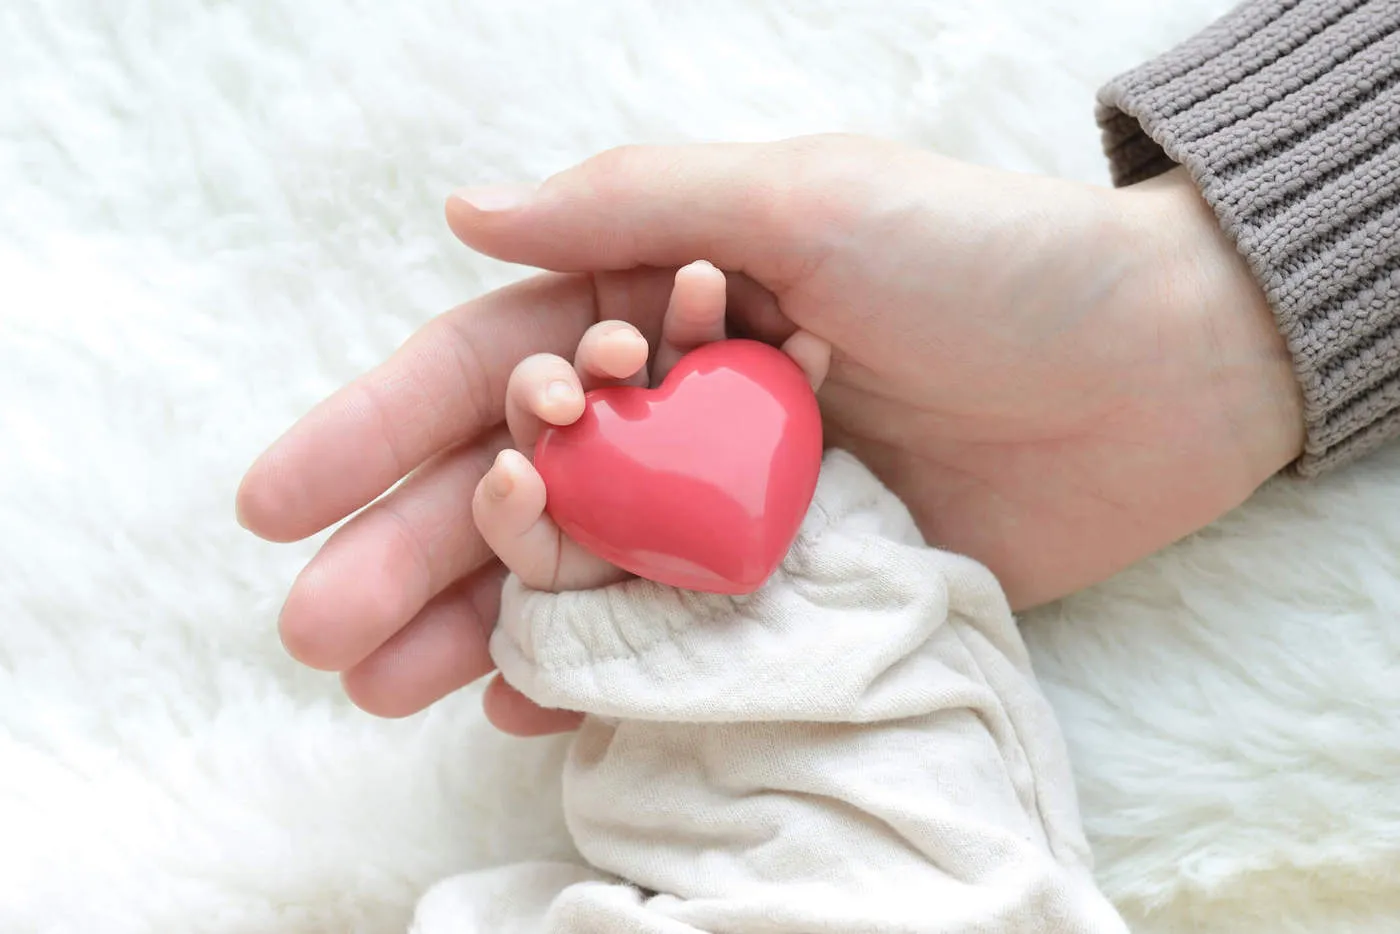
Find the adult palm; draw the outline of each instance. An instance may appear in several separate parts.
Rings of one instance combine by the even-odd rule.
[[[1287,354],[1259,288],[1181,172],[1122,191],[974,167],[895,144],[854,137],[814,137],[771,144],[625,148],[602,154],[535,187],[465,191],[449,201],[448,221],[465,244],[500,259],[553,270],[436,318],[389,360],[309,413],[251,468],[239,493],[240,517],[250,529],[274,541],[304,538],[368,504],[407,474],[408,479],[339,529],[294,584],[281,618],[283,637],[293,655],[309,665],[344,672],[347,690],[364,708],[387,716],[410,713],[492,670],[486,646],[502,574],[471,525],[470,500],[475,481],[503,443],[503,390],[512,365],[535,351],[570,354],[587,325],[608,317],[628,320],[655,336],[676,265],[703,258],[732,273],[728,311],[735,331],[777,341],[799,326],[832,344],[831,372],[821,394],[829,441],[861,457],[906,501],[931,543],[978,558],[999,575],[1015,607],[1031,606],[1095,582],[1211,521],[1240,502],[1302,450],[1303,411]],[[567,728],[572,715],[538,710],[499,681],[487,693],[487,713],[504,729],[527,734]]]

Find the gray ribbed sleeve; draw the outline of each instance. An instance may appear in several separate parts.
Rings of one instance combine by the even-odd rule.
[[[1132,184],[1184,164],[1262,284],[1290,350],[1305,399],[1308,435],[1305,453],[1295,469],[1310,476],[1358,457],[1400,434],[1400,0],[1259,0],[1244,4],[1187,43],[1111,82],[1100,94],[1099,120],[1116,185]]]

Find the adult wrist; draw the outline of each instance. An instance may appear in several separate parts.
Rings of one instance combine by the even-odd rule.
[[[1121,190],[1157,268],[1149,304],[1175,339],[1172,345],[1193,356],[1190,365],[1197,392],[1209,398],[1234,429],[1230,442],[1242,477],[1253,489],[1284,469],[1296,465],[1305,452],[1307,429],[1304,398],[1290,350],[1263,288],[1184,169],[1178,168]]]
[[[1307,439],[1295,469],[1304,476],[1316,475],[1356,459],[1400,436],[1400,135],[1400,6],[1392,0],[1249,0],[1164,55],[1112,80],[1100,93],[1098,118],[1115,185],[1129,186],[1181,164],[1265,290],[1279,330],[1286,340],[1304,400]]]

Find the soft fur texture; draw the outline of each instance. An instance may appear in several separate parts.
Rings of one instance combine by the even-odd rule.
[[[995,0],[636,2],[417,0],[413,3],[13,0],[0,7],[0,825],[0,931],[10,932],[392,932],[402,930],[417,894],[443,875],[527,856],[568,854],[556,807],[559,742],[505,740],[483,726],[472,690],[404,722],[377,722],[344,702],[335,678],[302,670],[284,657],[274,630],[279,598],[315,545],[258,544],[232,522],[232,490],[245,464],[301,411],[382,357],[428,316],[521,274],[460,249],[441,222],[441,198],[457,184],[537,178],[618,142],[772,138],[823,129],[889,135],[980,162],[1104,181],[1091,105],[1097,84],[1190,33],[1224,10],[1222,0]],[[1037,662],[1068,733],[1103,884],[1141,932],[1390,931],[1400,916],[1400,628],[1400,449],[1311,487],[1280,481],[1224,522],[1102,587],[1025,621]]]

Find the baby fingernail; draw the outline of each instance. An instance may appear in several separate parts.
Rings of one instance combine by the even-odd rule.
[[[511,493],[515,483],[500,460],[486,476],[486,491],[493,499],[504,499]]]
[[[548,402],[558,404],[572,401],[574,394],[574,388],[569,382],[562,380],[556,380],[549,383],[545,392],[545,397]]]
[[[640,351],[645,353],[647,349],[646,339],[632,327],[620,324],[617,328],[605,334],[603,339],[613,354],[622,353],[628,354],[626,360],[629,365],[633,364],[632,356]],[[619,376],[626,376],[631,375],[631,369],[626,373],[612,375]],[[613,364],[621,362],[615,359],[606,361]]]
[[[472,187],[456,190],[452,196],[466,203],[478,211],[488,213],[509,211],[521,207],[529,202],[538,188],[534,184],[512,184],[508,185]]]

